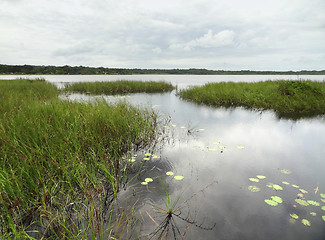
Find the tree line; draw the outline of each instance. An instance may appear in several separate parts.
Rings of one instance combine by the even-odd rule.
[[[0,74],[32,75],[106,75],[104,74],[113,75],[121,75],[144,74],[177,74],[200,75],[325,75],[325,70],[315,71],[317,70],[285,71],[259,71],[243,70],[237,71],[217,70],[199,69],[195,68],[185,69],[141,69],[135,68],[131,69],[123,68],[114,68],[96,67],[74,66],[47,66],[25,65],[10,65],[0,64]]]

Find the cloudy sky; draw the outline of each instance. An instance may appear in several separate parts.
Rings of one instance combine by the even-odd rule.
[[[0,64],[9,64],[59,65],[132,68],[199,68],[233,70],[247,69],[252,70],[325,70],[325,0],[159,0],[63,0],[59,1],[47,0],[0,0]]]

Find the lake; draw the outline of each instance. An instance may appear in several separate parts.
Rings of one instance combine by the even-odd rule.
[[[111,102],[121,100],[155,110],[161,117],[161,130],[164,134],[156,146],[137,153],[130,167],[130,173],[137,176],[128,182],[128,187],[120,192],[119,208],[123,209],[133,205],[136,210],[136,227],[129,233],[132,240],[138,233],[141,239],[158,239],[165,236],[172,239],[197,239],[306,239],[321,240],[325,239],[325,143],[325,117],[294,120],[278,119],[272,111],[251,111],[240,108],[229,109],[208,107],[184,101],[177,97],[177,90],[170,93],[156,94],[133,94],[121,96],[93,96],[78,94],[70,94],[61,98],[82,101],[90,101],[98,97],[102,97]],[[283,76],[267,75],[223,76],[215,75],[203,76],[181,75],[79,76],[49,76],[40,76],[61,87],[63,83],[82,81],[143,80],[166,81],[183,88],[193,85],[201,85],[209,82],[232,81],[244,81],[248,82],[283,79],[306,79],[324,81],[325,76]],[[168,199],[172,199],[175,212],[172,218],[166,214]],[[16,76],[7,76],[10,80]]]

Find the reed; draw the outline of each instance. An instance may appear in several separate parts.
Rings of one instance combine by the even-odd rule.
[[[64,90],[66,91],[75,92],[95,94],[116,94],[137,93],[142,92],[149,93],[153,93],[170,91],[174,89],[173,85],[169,83],[163,82],[145,81],[147,82],[141,81],[113,81],[111,82],[82,82],[70,84],[66,85]]]
[[[179,93],[181,98],[201,104],[212,105],[210,106],[236,107],[240,106],[248,109],[269,110],[274,110],[278,117],[282,118],[292,118],[311,117],[325,114],[325,82],[299,81],[294,81],[280,80],[278,81],[270,81],[250,83],[236,83],[230,82],[212,83],[198,87],[194,87],[184,90]]]
[[[135,146],[140,147],[149,145],[155,137],[157,118],[156,114],[150,110],[135,108],[123,102],[112,105],[100,100],[94,103],[81,103],[58,100],[59,91],[52,85],[44,81],[16,80],[0,81],[0,190],[0,238],[35,239],[72,239],[93,238],[104,239],[105,234],[114,237],[114,230],[104,223],[104,219],[110,211],[111,204],[115,199],[125,175],[127,162],[122,160],[127,153]]]

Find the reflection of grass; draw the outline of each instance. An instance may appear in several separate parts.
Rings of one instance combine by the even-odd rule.
[[[83,82],[70,84],[65,87],[65,91],[69,91],[85,93],[98,94],[120,94],[131,93],[144,92],[149,93],[162,92],[171,91],[174,87],[170,83],[149,81],[148,82],[138,81],[113,81],[111,82]]]
[[[307,116],[313,116],[321,114],[325,114],[325,103],[324,99],[325,93],[325,82],[299,81],[288,81],[282,80],[280,81],[270,81],[251,83],[237,83],[229,82],[213,83],[207,84],[201,87],[193,87],[189,89],[181,91],[180,96],[185,99],[208,105],[231,107],[242,106],[247,108],[260,109],[272,109],[281,117],[295,118]]]
[[[24,239],[33,236],[38,239],[42,238],[57,239],[103,239],[104,234],[114,236],[114,231],[122,233],[126,220],[122,220],[122,216],[117,217],[118,223],[115,231],[108,226],[104,228],[104,214],[109,213],[111,204],[118,192],[121,181],[125,174],[125,163],[121,159],[132,147],[136,141],[138,146],[144,146],[150,143],[155,134],[156,122],[156,116],[152,111],[140,110],[124,103],[110,105],[101,101],[94,103],[78,103],[58,100],[58,90],[52,85],[44,81],[16,80],[9,81],[0,81],[0,222],[0,239],[7,239],[13,238]]]

